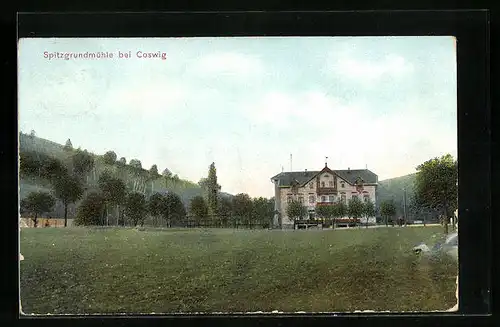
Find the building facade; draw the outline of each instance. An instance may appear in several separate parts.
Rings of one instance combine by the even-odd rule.
[[[287,216],[287,205],[293,200],[301,202],[308,209],[308,216],[304,219],[317,219],[315,211],[317,204],[333,204],[341,201],[347,204],[352,198],[357,197],[364,202],[369,200],[376,204],[376,190],[378,183],[378,176],[368,169],[358,170],[331,170],[325,163],[325,167],[319,171],[283,172],[272,177],[271,180],[274,184],[275,192],[275,214],[273,223],[275,227],[288,228],[294,228],[294,221]],[[376,217],[361,218],[360,223],[376,223]],[[338,221],[348,221],[348,217],[343,217]]]

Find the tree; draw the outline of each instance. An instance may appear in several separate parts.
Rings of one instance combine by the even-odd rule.
[[[252,200],[248,194],[244,193],[239,193],[233,197],[232,205],[233,209],[232,215],[235,221],[242,222],[247,225],[251,220],[253,208],[253,204]]]
[[[263,226],[272,224],[274,213],[274,204],[270,200],[263,197],[253,199],[252,210],[252,221]]]
[[[124,166],[125,166],[127,162],[126,163],[126,159],[125,157],[121,157],[117,162],[118,165],[123,167]]]
[[[427,161],[417,167],[417,173],[414,186],[415,188],[415,195],[422,206],[427,207],[442,212],[444,217],[445,233],[448,234],[448,225],[450,217],[457,208],[458,190],[458,163],[449,153],[439,158],[435,158]]]
[[[370,217],[374,217],[376,214],[375,204],[370,200],[367,200],[363,205],[363,215],[366,219],[366,228],[368,228],[368,220]]]
[[[335,213],[337,209],[337,205],[335,204],[317,204],[315,209],[316,215],[322,219],[323,221],[326,220],[332,221],[332,225],[334,228],[333,218],[335,217]]]
[[[128,195],[126,199],[126,207],[125,209],[127,217],[132,220],[135,227],[140,223],[141,227],[143,225],[145,218],[146,213],[147,215],[147,205],[146,200],[144,194],[136,192],[133,192]]]
[[[54,191],[57,198],[63,202],[64,208],[64,227],[67,227],[67,219],[68,205],[73,203],[80,199],[83,194],[83,185],[81,181],[77,178],[73,176],[62,176],[55,180],[53,184]]]
[[[233,211],[233,206],[232,199],[228,197],[222,196],[219,197],[218,206],[218,216],[220,220],[223,224],[226,224],[229,220]]]
[[[45,157],[43,160],[41,170],[41,177],[45,178],[53,182],[57,179],[66,176],[68,172],[67,169],[60,160],[50,157]]]
[[[126,195],[126,187],[124,182],[120,179],[113,176],[110,172],[106,170],[99,177],[98,182],[98,186],[101,192],[102,196],[104,200],[104,215],[106,219],[106,225],[109,225],[109,214],[108,209],[109,205],[116,205],[118,210],[118,217],[120,214],[119,205],[124,203]],[[117,216],[117,223],[119,219]]]
[[[203,197],[201,196],[196,196],[191,199],[190,204],[189,210],[194,219],[198,222],[206,218],[208,214],[208,208],[206,203]]]
[[[117,159],[117,154],[113,151],[108,151],[103,155],[104,163],[108,165],[114,165]]]
[[[70,139],[68,139],[65,144],[64,149],[64,151],[72,151],[73,149],[72,143]]]
[[[208,205],[209,215],[213,217],[217,214],[217,209],[218,195],[221,188],[217,181],[217,176],[216,172],[215,163],[212,163],[209,167],[208,177],[200,181],[202,188],[205,192],[207,204]]]
[[[162,217],[164,213],[164,209],[166,201],[166,199],[164,195],[160,193],[153,193],[149,198],[147,203],[149,214],[155,218],[157,218]]]
[[[94,163],[94,158],[91,154],[87,152],[87,150],[82,151],[79,149],[77,149],[75,154],[72,157],[73,168],[75,173],[80,177],[82,178],[94,168],[95,162]]]
[[[104,199],[101,194],[95,192],[91,192],[85,197],[79,206],[77,210],[77,216],[76,214],[75,224],[78,225],[91,226],[102,225],[102,220],[101,218],[104,207]]]
[[[139,169],[139,170],[142,169],[142,165],[140,160],[136,159],[131,159],[129,163],[130,166],[134,168]]]
[[[153,164],[149,171],[151,179],[152,178],[157,178],[159,176],[158,169],[157,165],[155,164]]]
[[[32,219],[34,223],[34,227],[37,227],[38,223],[38,215],[51,211],[55,204],[55,198],[48,193],[44,192],[32,192],[24,199],[20,201],[20,207],[24,210],[34,214],[34,216]]]
[[[163,215],[165,218],[168,214],[168,224],[170,228],[172,222],[179,222],[184,219],[185,219],[186,215],[186,210],[184,205],[181,200],[180,196],[172,192],[168,192],[165,198],[166,205],[163,210]]]
[[[355,227],[357,224],[357,220],[362,217],[364,208],[363,204],[359,198],[355,197],[351,199],[350,198],[348,205],[348,213],[349,217],[353,218]]]
[[[287,216],[293,221],[304,218],[307,214],[307,208],[300,202],[296,200],[292,200],[288,205],[286,209]]]
[[[393,201],[391,200],[385,200],[387,201],[383,201],[380,205],[380,213],[383,218],[384,216],[385,223],[387,227],[388,225],[388,218],[390,218],[392,219],[396,213],[396,208]]]

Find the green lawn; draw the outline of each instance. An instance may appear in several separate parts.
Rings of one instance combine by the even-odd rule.
[[[181,230],[160,230],[61,228],[21,229],[21,252],[26,260],[20,262],[21,296],[23,312],[40,314],[53,313],[116,313],[219,312],[270,311],[277,310],[286,312],[305,311],[323,312],[365,310],[415,311],[446,310],[455,304],[455,281],[458,265],[446,256],[435,261],[419,258],[411,253],[411,248],[422,240],[431,244],[439,238],[443,228],[437,227],[393,228],[310,231]]]

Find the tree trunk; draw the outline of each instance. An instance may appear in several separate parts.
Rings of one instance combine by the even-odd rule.
[[[36,228],[38,224],[37,215],[37,213],[35,213],[35,216],[33,220],[34,222],[34,228]]]
[[[66,203],[64,203],[64,227],[67,227],[67,210],[68,204]]]
[[[388,226],[388,216],[385,216],[385,224],[387,228]]]

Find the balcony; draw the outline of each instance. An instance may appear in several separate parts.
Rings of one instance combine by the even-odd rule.
[[[317,194],[320,195],[325,195],[329,194],[333,195],[337,195],[337,191],[336,187],[318,187],[317,190]]]

